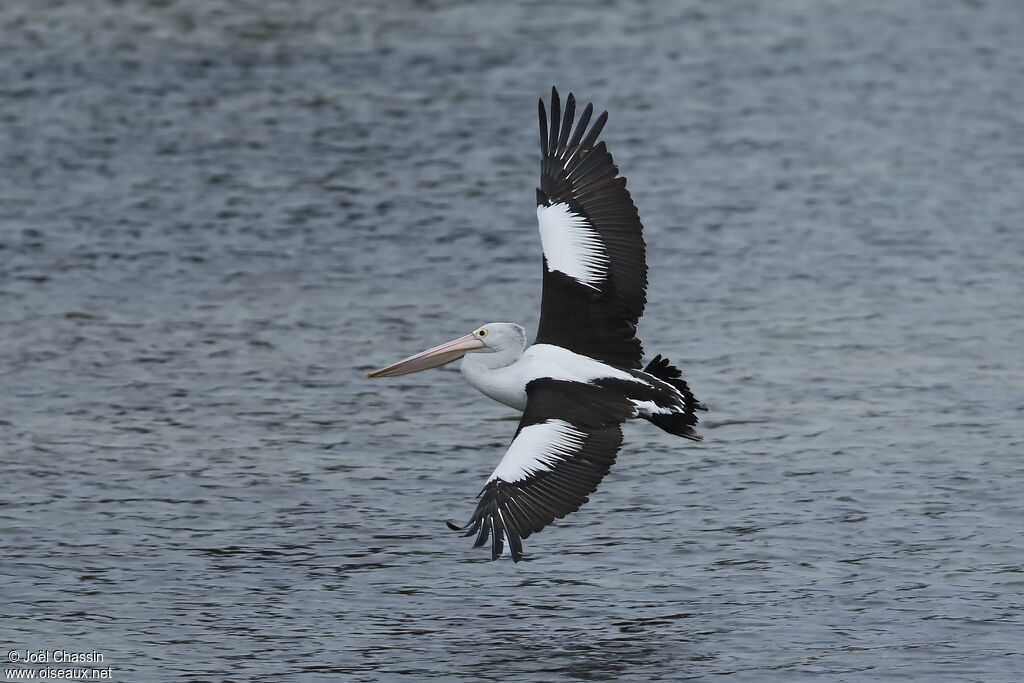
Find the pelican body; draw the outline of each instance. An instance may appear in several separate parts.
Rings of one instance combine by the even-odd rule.
[[[659,355],[642,367],[642,347],[634,332],[646,302],[647,270],[641,223],[629,193],[599,135],[608,117],[605,111],[589,126],[594,107],[588,104],[576,122],[574,96],[569,94],[563,115],[557,90],[552,89],[550,120],[542,99],[539,105],[542,159],[537,214],[543,252],[543,290],[537,338],[528,346],[525,328],[509,322],[491,322],[464,336],[370,373],[368,377],[391,377],[430,369],[462,358],[461,371],[471,385],[485,395],[523,413],[514,438],[482,490],[475,510],[466,526],[448,525],[476,537],[476,547],[490,541],[492,560],[504,553],[506,541],[515,562],[523,558],[522,539],[581,507],[611,468],[622,442],[622,422],[643,417],[669,433],[698,442],[696,411],[707,409],[693,395],[679,370]]]

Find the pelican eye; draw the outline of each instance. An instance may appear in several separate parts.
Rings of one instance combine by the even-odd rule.
[[[479,338],[483,338],[487,336],[488,332],[486,329],[481,329],[476,332],[476,334]]]

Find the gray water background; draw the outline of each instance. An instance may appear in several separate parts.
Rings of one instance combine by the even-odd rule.
[[[118,681],[441,680],[1024,681],[1024,225],[1024,4],[1015,1],[550,3],[97,1],[0,3],[0,645],[9,649],[99,650]],[[497,319],[535,325],[541,281],[532,192],[538,177],[535,102],[553,83],[612,113],[605,137],[640,209],[649,246],[650,302],[640,329],[647,350],[679,361],[708,412],[702,446],[632,423],[617,465],[585,508],[527,541],[528,562],[493,562],[442,523],[463,520],[514,431],[517,416],[471,389],[454,368],[374,382],[364,372]]]

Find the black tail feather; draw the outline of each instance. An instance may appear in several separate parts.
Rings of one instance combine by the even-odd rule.
[[[696,441],[704,440],[693,428],[699,421],[695,411],[700,410],[706,411],[707,407],[694,396],[687,383],[682,378],[682,372],[659,354],[644,368],[645,372],[675,387],[684,397],[684,412],[665,415],[652,415],[647,419],[662,429],[669,433]]]

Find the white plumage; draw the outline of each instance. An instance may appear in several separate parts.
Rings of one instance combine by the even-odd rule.
[[[519,481],[530,475],[542,470],[551,470],[559,460],[572,457],[584,443],[586,435],[564,420],[550,419],[542,423],[524,427],[514,439],[502,460],[489,478],[488,482],[498,479],[511,483]]]
[[[491,354],[467,354],[462,361],[461,371],[470,384],[489,397],[520,411],[524,410],[527,402],[526,386],[530,381],[540,378],[586,383],[599,378],[613,378],[631,381],[638,381],[633,375],[562,347],[546,344],[533,344],[522,353],[515,363],[498,365],[506,360]],[[495,335],[488,343],[495,344],[497,335],[510,334],[498,323],[489,326]]]
[[[543,251],[550,270],[562,272],[580,283],[596,289],[606,276],[609,263],[600,235],[592,228],[587,219],[571,211],[567,204],[558,203],[548,206],[537,206],[537,215]]]

